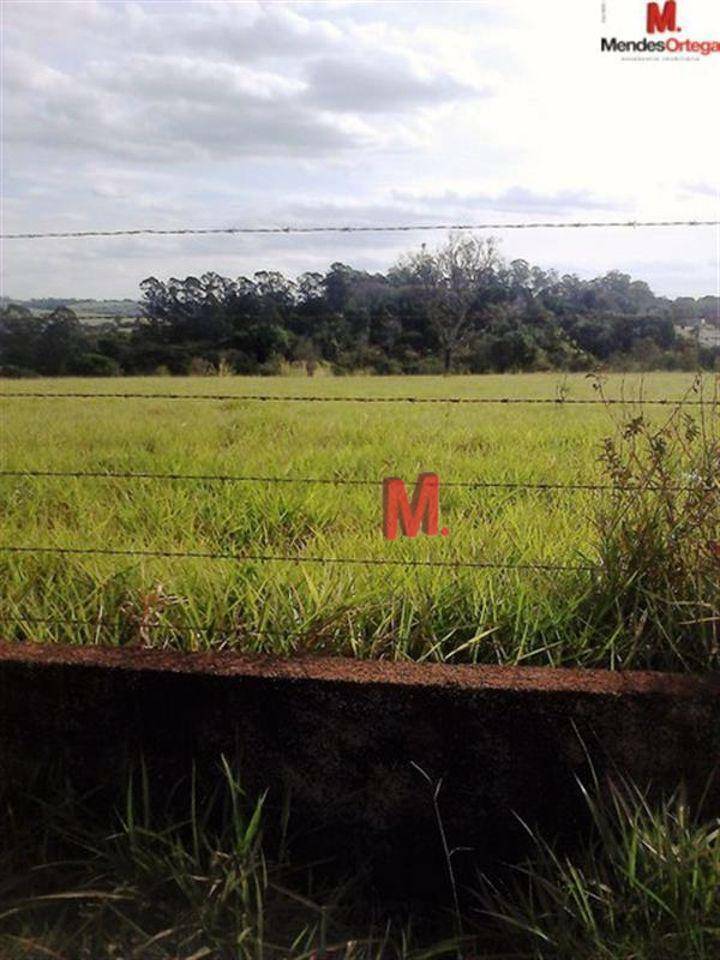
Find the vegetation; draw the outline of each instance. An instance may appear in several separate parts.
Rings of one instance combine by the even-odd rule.
[[[323,885],[319,870],[292,865],[284,841],[272,856],[263,841],[264,801],[250,802],[227,764],[223,790],[207,799],[192,791],[189,813],[182,821],[151,805],[145,772],[130,783],[113,821],[104,821],[68,790],[14,807],[4,802],[0,811],[0,921],[0,950],[5,960],[108,960],[119,957],[140,957],[144,960],[373,960],[422,960],[483,957],[512,960],[715,960],[720,949],[720,824],[696,819],[679,797],[655,804],[631,787],[586,794],[596,829],[574,854],[560,853],[541,837],[533,835],[529,860],[506,876],[497,875],[474,893],[464,890],[460,909],[446,910],[447,891],[439,888],[437,909],[401,919],[379,912],[374,918],[358,910],[352,880],[341,887]]]
[[[636,788],[623,783],[602,797],[596,789],[587,797],[595,827],[595,836],[581,853],[561,855],[540,837],[534,836],[535,856],[524,866],[516,869],[515,883],[489,889],[487,909],[501,922],[513,951],[510,956],[549,960],[675,960],[679,957],[712,960],[720,955],[720,820],[703,822],[694,817],[679,793],[661,805],[653,804]]]
[[[718,469],[720,418],[716,407],[565,405],[370,404],[191,400],[203,387],[192,377],[172,384],[187,400],[2,399],[2,469],[197,474],[196,480],[2,476],[3,544],[35,547],[244,554],[273,560],[0,553],[1,613],[6,638],[260,651],[333,653],[375,658],[702,670],[718,668],[720,611]],[[699,384],[681,374],[651,374],[642,381],[612,375],[600,384],[582,375],[533,374],[509,377],[300,379],[225,379],[222,393],[284,395],[563,398],[639,397],[707,399],[715,396],[712,377]],[[381,536],[381,478],[396,474],[411,484],[423,470],[435,470],[441,478],[440,514],[450,536],[384,541]],[[481,482],[625,485],[629,490],[460,487],[451,484]],[[488,568],[323,563],[328,556],[358,560],[497,564]],[[202,479],[212,475],[329,479],[330,484]],[[69,380],[62,389],[116,391],[124,382]],[[133,391],[163,392],[162,380],[136,379]],[[29,388],[52,389],[53,382],[36,381]]]
[[[211,374],[221,372],[271,375],[293,364],[312,375],[319,370],[384,374],[482,373],[496,371],[589,370],[601,364],[624,370],[717,368],[720,349],[679,333],[676,325],[720,316],[718,297],[665,299],[655,296],[646,284],[616,270],[590,281],[533,267],[523,260],[504,263],[494,242],[458,233],[436,251],[423,250],[404,257],[386,273],[369,274],[335,262],[326,273],[304,273],[293,282],[274,270],[232,280],[213,273],[163,281],[152,277],[142,281],[142,319],[82,324],[83,303],[56,305],[44,320],[32,315],[31,306],[7,305],[0,312],[0,376],[57,375],[104,376],[124,374]]]
[[[377,658],[693,670],[720,669],[720,379],[674,372],[600,377],[582,372],[598,366],[681,368],[717,364],[717,353],[676,337],[674,324],[716,304],[659,301],[646,287],[616,272],[588,283],[501,261],[492,242],[454,237],[441,251],[406,256],[385,276],[372,276],[335,264],[325,276],[304,275],[294,285],[275,273],[232,282],[216,276],[144,283],[143,320],[88,327],[61,305],[44,321],[13,305],[0,315],[2,374],[81,375],[94,378],[6,383],[4,391],[168,394],[164,381],[143,372],[225,374],[221,391],[188,376],[172,382],[179,399],[2,398],[0,620],[6,640],[337,654]],[[10,959],[61,958],[372,960],[483,956],[519,960],[711,960],[720,955],[720,825],[693,818],[679,795],[660,805],[629,786],[587,793],[595,829],[583,848],[564,854],[536,835],[533,855],[523,866],[484,881],[471,909],[446,893],[456,909],[407,918],[357,916],[351,882],[338,890],[263,842],[263,800],[249,802],[228,765],[221,794],[193,798],[185,820],[151,806],[145,772],[131,784],[114,822],[101,821],[71,790],[18,804],[0,791],[0,954]],[[380,535],[382,478],[394,474],[411,483],[427,469],[441,477],[441,514],[450,535],[385,542]],[[557,398],[553,405],[303,403],[319,395],[338,398]],[[359,372],[433,375],[336,378],[319,374]],[[641,400],[703,400],[704,405],[652,407]],[[248,395],[299,397],[291,403],[239,399]],[[453,377],[450,373],[490,370],[504,375]],[[293,380],[268,375],[281,370],[302,374]]]
[[[717,657],[720,644],[720,545],[717,538],[720,531],[720,409],[716,392],[715,405],[707,415],[694,416],[677,406],[658,426],[642,409],[619,418],[615,435],[605,438],[601,461],[614,486],[631,486],[638,492],[629,499],[618,492],[598,506],[596,539],[602,574],[600,590],[590,594],[590,602],[600,606],[588,611],[588,618],[602,617],[599,608],[606,611],[620,633],[633,636],[651,664],[661,666],[679,662],[720,663]]]

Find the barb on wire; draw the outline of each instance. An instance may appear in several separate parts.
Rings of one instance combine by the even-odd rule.
[[[66,479],[139,480],[150,480],[188,482],[246,483],[380,487],[383,481],[378,479],[347,477],[319,477],[213,474],[164,473],[100,470],[79,471],[26,469],[22,470],[0,470],[0,478],[45,479],[62,478]],[[609,491],[630,492],[655,492],[659,491],[680,492],[720,492],[720,484],[675,486],[630,484],[534,482],[530,481],[491,481],[481,480],[453,481],[442,481],[442,487],[472,489],[603,492]]]
[[[365,233],[399,233],[419,231],[552,229],[670,227],[686,227],[717,226],[720,220],[696,220],[636,220],[614,221],[550,221],[451,223],[429,224],[308,226],[249,226],[206,228],[144,228],[109,230],[64,231],[8,233],[0,235],[4,239],[38,239],[112,237],[127,236],[156,236],[278,234]]]
[[[97,393],[26,391],[0,391],[0,399],[94,399],[169,400],[261,402],[355,403],[372,404],[403,403],[413,404],[528,405],[551,405],[560,407],[570,405],[626,405],[675,407],[688,406],[717,406],[717,400],[653,398],[573,398],[564,396],[527,398],[523,397],[438,397],[392,396],[387,397],[249,394],[229,394],[221,393],[203,394],[112,392]]]
[[[246,641],[267,639],[275,641],[306,643],[312,641],[317,644],[336,639],[339,626],[330,622],[323,624],[309,624],[304,628],[299,627],[292,632],[257,629],[246,629],[241,623],[219,624],[179,624],[167,622],[138,623],[130,619],[52,617],[15,615],[0,615],[0,624],[59,627],[65,626],[90,628],[98,632],[102,629],[121,632],[126,627],[139,636],[140,631],[155,632],[165,631],[171,634],[188,636],[203,634],[212,642],[231,640],[237,644]],[[364,631],[342,629],[342,639],[346,641],[366,635]],[[473,626],[472,631],[484,635],[483,631]],[[130,640],[128,645],[134,645],[136,641]]]
[[[140,627],[144,630],[171,630],[177,633],[202,633],[211,634],[217,632],[239,635],[243,638],[267,637],[280,638],[289,640],[302,638],[303,634],[297,633],[289,634],[266,630],[246,630],[241,624],[225,625],[197,625],[156,622],[139,624],[130,618],[122,619],[118,618],[112,619],[105,617],[92,618],[41,617],[18,615],[0,615],[0,623],[39,625],[43,624],[59,626],[79,626],[97,628]]]
[[[341,557],[330,557],[203,551],[174,551],[84,547],[80,548],[37,545],[0,545],[0,553],[27,555],[48,554],[60,556],[96,556],[142,558],[222,560],[237,562],[286,562],[296,564],[314,563],[320,564],[466,569],[528,570],[546,571],[591,571],[599,569],[599,564],[583,564],[573,565],[550,563],[502,563],[491,561],[458,561]]]

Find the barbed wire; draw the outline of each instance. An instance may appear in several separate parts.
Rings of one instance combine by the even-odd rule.
[[[141,615],[135,616],[131,614],[110,619],[102,616],[95,618],[43,617],[19,615],[0,615],[0,623],[40,625],[45,624],[59,626],[79,626],[93,628],[129,628],[139,631],[155,631],[166,630],[176,633],[186,634],[199,633],[209,634],[218,633],[240,639],[267,638],[289,640],[305,640],[311,637],[326,639],[330,637],[331,631],[340,629],[341,625],[330,622],[325,624],[309,625],[303,631],[300,627],[291,633],[273,630],[246,629],[241,623],[229,624],[181,624],[159,621],[148,623],[142,620]],[[469,629],[465,626],[456,629]]]
[[[106,617],[90,618],[45,617],[18,615],[0,615],[0,624],[59,627],[63,626],[88,628],[95,631],[96,635],[103,631],[131,631],[131,639],[119,646],[137,648],[137,638],[144,634],[165,631],[169,634],[187,636],[201,634],[209,637],[210,642],[231,640],[236,643],[255,640],[264,640],[306,643],[311,640],[316,644],[336,640],[338,632],[342,630],[343,642],[366,639],[375,640],[374,634],[358,629],[348,629],[341,624],[330,621],[296,628],[292,633],[281,630],[246,629],[243,624],[181,624],[159,621],[149,623],[133,616],[110,619]],[[460,624],[450,632],[466,634],[471,631],[474,635],[463,643],[486,637],[485,632],[475,624]],[[436,639],[436,635],[431,633],[432,639]]]
[[[371,404],[403,403],[416,404],[529,405],[604,405],[633,405],[673,407],[690,406],[718,406],[719,400],[652,398],[607,398],[574,398],[565,396],[528,398],[522,397],[438,397],[392,396],[388,397],[249,394],[232,394],[218,393],[204,394],[113,392],[98,393],[38,391],[0,391],[0,399],[98,399],[165,400],[264,402],[352,403]]]
[[[0,547],[0,553],[15,554],[48,554],[62,556],[96,556],[171,559],[220,560],[238,562],[284,562],[296,564],[314,563],[319,564],[437,568],[556,571],[580,572],[600,569],[599,564],[583,564],[573,565],[550,563],[502,563],[491,561],[456,561],[343,557],[324,557],[272,554],[254,554],[230,552],[149,550],[108,548],[7,545]]]
[[[7,233],[0,235],[1,239],[37,239],[110,237],[129,236],[237,235],[250,234],[310,234],[333,233],[400,233],[417,231],[492,230],[604,228],[683,227],[718,226],[720,220],[638,220],[616,221],[553,221],[462,223],[382,225],[350,225],[253,227],[249,226],[218,228],[142,228],[128,229]]]
[[[287,639],[300,639],[307,635],[297,632],[290,634],[269,630],[247,630],[241,624],[227,625],[196,625],[159,622],[145,623],[140,615],[134,616],[132,612],[128,616],[111,619],[104,617],[93,618],[41,617],[18,615],[0,615],[0,623],[8,623],[17,624],[24,623],[36,625],[40,624],[111,628],[127,627],[139,630],[157,630],[166,629],[178,633],[209,633],[220,632],[237,635],[243,638],[267,637]],[[319,633],[323,628],[309,628],[308,633]]]
[[[55,479],[152,480],[188,482],[239,483],[351,486],[381,487],[384,480],[352,477],[315,477],[215,474],[162,473],[123,471],[79,471],[26,469],[22,470],[0,470],[0,478]],[[570,483],[519,481],[491,481],[481,480],[453,481],[441,481],[442,487],[474,489],[490,489],[599,492],[615,491],[624,492],[720,492],[720,484],[677,485],[584,483]]]
[[[126,623],[130,624],[134,621],[109,620],[105,618],[92,619],[80,618],[34,617],[19,615],[0,615],[0,623],[12,623],[45,624],[76,626],[120,626]]]

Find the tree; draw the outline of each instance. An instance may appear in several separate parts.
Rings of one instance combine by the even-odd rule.
[[[24,307],[12,304],[0,311],[0,368],[10,367],[27,370],[35,370],[39,359],[38,342],[43,329],[43,321],[33,316],[30,310]]]
[[[446,373],[450,371],[457,350],[468,341],[473,331],[478,329],[490,303],[498,297],[501,285],[498,275],[501,264],[495,241],[491,238],[487,240],[464,234],[454,234],[449,237],[445,244],[432,253],[423,246],[422,251],[402,257],[390,274],[400,282],[410,285],[425,300],[431,325],[437,337],[442,352],[443,368]]]
[[[52,375],[64,375],[75,372],[75,365],[79,357],[87,351],[87,340],[83,328],[74,312],[66,307],[58,307],[50,315],[45,322],[44,328],[38,340],[38,346],[40,362],[39,367],[42,372]]]
[[[0,302],[0,376],[133,373],[151,372],[160,366],[175,374],[186,374],[192,369],[230,369],[238,373],[266,373],[280,369],[283,361],[303,361],[310,375],[320,362],[341,373],[361,369],[383,374],[520,369],[584,369],[596,361],[617,365],[703,365],[712,370],[720,350],[689,342],[675,330],[679,321],[720,323],[720,298],[656,298],[648,286],[616,270],[590,280],[557,273],[522,260],[502,263],[493,241],[455,233],[436,251],[421,250],[401,259],[389,273],[369,273],[336,261],[323,273],[304,273],[295,282],[270,269],[232,280],[211,271],[198,276],[160,280],[151,276],[142,282],[141,316],[129,326],[124,322],[87,326],[59,300]],[[49,317],[34,316],[27,307],[41,305],[55,310]]]

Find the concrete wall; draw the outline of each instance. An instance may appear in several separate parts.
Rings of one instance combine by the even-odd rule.
[[[27,786],[37,769],[59,764],[80,789],[100,787],[97,803],[118,799],[113,789],[142,754],[157,792],[165,797],[196,761],[201,785],[218,782],[218,757],[223,753],[237,765],[250,792],[269,789],[269,800],[279,806],[289,793],[294,857],[299,860],[333,858],[341,874],[370,866],[369,881],[385,897],[436,896],[446,883],[430,788],[411,763],[419,764],[434,780],[443,779],[440,805],[450,845],[474,848],[456,859],[460,875],[523,855],[525,837],[513,813],[569,840],[586,827],[586,812],[574,777],[590,778],[586,749],[599,776],[623,774],[656,790],[672,789],[683,779],[696,799],[720,764],[720,679],[646,673],[400,664],[310,658],[287,661],[230,654],[184,654],[128,649],[0,644],[0,776],[15,791]],[[720,774],[709,789],[706,811],[720,814]]]

